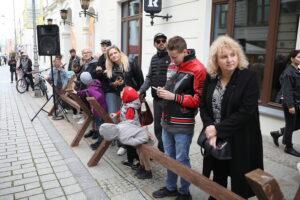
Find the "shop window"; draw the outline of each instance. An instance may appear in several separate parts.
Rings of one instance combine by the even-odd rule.
[[[268,23],[269,11],[270,5],[270,1],[268,0],[248,0],[248,25],[250,26],[267,25]]]
[[[122,3],[122,44],[121,48],[124,53],[131,59],[135,60],[139,63],[141,63],[141,33],[142,5],[141,0],[132,0]]]
[[[260,93],[261,95],[264,74],[267,43],[268,23],[266,22],[262,27],[262,23],[260,26],[249,26],[246,20],[254,16],[261,16],[261,11],[259,8],[256,13],[251,6],[253,6],[260,2],[260,3],[265,2],[261,0],[253,1],[257,3],[252,5],[249,0],[240,0],[236,2],[235,8],[234,29],[234,38],[238,40],[243,47],[249,62],[249,69],[256,72],[259,85]],[[253,10],[250,12],[246,11]]]
[[[300,1],[295,0],[293,1],[281,0],[279,20],[277,33],[276,50],[274,61],[274,67],[272,81],[271,98],[271,102],[280,103],[280,91],[281,87],[280,80],[280,76],[286,66],[287,62],[286,57],[290,51],[296,48],[297,35],[299,27],[298,26],[299,22],[300,6]]]

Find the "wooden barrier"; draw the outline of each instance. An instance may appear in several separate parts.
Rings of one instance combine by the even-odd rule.
[[[86,116],[86,118],[84,122],[78,131],[76,135],[71,144],[72,147],[77,146],[82,138],[88,127],[92,121],[93,116],[90,110],[87,106],[81,99],[80,97],[79,97],[75,94],[68,91],[68,95],[78,104],[85,114]]]
[[[67,93],[70,97],[69,97],[62,92],[60,92],[54,85],[54,91],[58,96],[58,98],[57,103],[59,100],[60,99],[66,102],[67,104],[76,109],[82,109],[83,111],[86,116],[86,118],[84,122],[77,132],[75,137],[72,142],[70,146],[75,147],[73,146],[78,146],[79,143],[82,138],[88,127],[92,121],[92,114],[90,110],[76,94],[74,94],[69,90],[66,91]],[[56,105],[53,105],[52,109],[50,110],[49,115],[52,115],[56,107]],[[49,80],[46,81],[52,86],[51,81]],[[72,98],[72,99],[70,98],[71,96]]]
[[[90,167],[97,165],[97,164],[104,154],[112,142],[103,140],[103,141],[99,147],[98,147],[93,155],[88,162],[87,165]],[[102,108],[94,97],[88,97],[87,99],[90,104],[99,114],[106,124],[107,123],[114,123],[112,120],[103,108]]]
[[[210,195],[217,199],[224,200],[242,200],[245,199],[239,196],[227,189],[216,183],[192,169],[188,167],[168,156],[151,146],[146,144],[142,144],[138,148],[145,152],[152,158],[163,166],[177,174],[178,176],[182,177]],[[90,167],[97,165],[97,164],[104,154],[108,148],[111,143],[104,140],[101,144],[97,149],[89,161],[87,165]],[[93,97],[88,97],[87,99],[89,102],[104,120],[107,123],[113,123],[112,119],[109,116],[105,111]]]

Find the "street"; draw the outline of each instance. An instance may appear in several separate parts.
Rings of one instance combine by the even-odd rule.
[[[82,139],[77,147],[72,148],[69,146],[77,131],[78,125],[73,124],[71,113],[67,115],[72,123],[68,123],[66,120],[54,121],[42,111],[32,123],[31,119],[46,100],[45,97],[35,98],[32,91],[20,95],[16,90],[15,83],[10,83],[10,75],[8,66],[0,66],[0,179],[0,199],[80,199],[111,199],[115,200],[128,199],[151,199],[152,192],[164,185],[166,170],[154,161],[151,164],[153,168],[153,179],[141,180],[134,177],[135,171],[120,165],[126,156],[116,156],[117,147],[113,146],[109,148],[105,155],[95,167],[88,168],[86,164],[94,152],[88,147],[93,141],[89,139]],[[269,135],[270,130],[275,130],[284,125],[283,119],[273,119],[261,115],[261,126],[263,135],[264,157],[265,170],[276,178],[286,199],[292,200],[299,185],[293,178],[300,174],[296,169],[296,165],[300,160],[287,154],[283,153],[283,144],[279,148],[275,147]],[[202,125],[199,117],[197,117],[197,123],[190,154],[193,169],[201,173],[202,165],[202,157],[196,141]],[[207,199],[209,196],[194,186],[190,186],[193,199]],[[296,149],[300,149],[299,130],[294,138]],[[52,101],[47,104],[47,110],[51,107]],[[148,127],[153,133],[153,125]],[[148,94],[149,104],[152,98]]]

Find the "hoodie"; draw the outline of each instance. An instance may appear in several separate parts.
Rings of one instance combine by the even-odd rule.
[[[105,99],[105,95],[101,87],[101,83],[99,80],[95,80],[94,82],[89,85],[88,85],[87,89],[81,90],[77,92],[77,95],[81,97],[94,97],[98,102],[103,109],[107,112],[107,105]],[[91,106],[91,112],[93,113],[94,117],[98,117],[99,115],[97,111]]]
[[[118,117],[119,115],[120,117],[120,121],[132,120],[134,124],[141,126],[140,125],[138,110],[140,109],[141,105],[141,103],[139,99],[139,96],[136,90],[129,86],[128,86],[124,88],[124,91],[122,95],[122,105],[120,111],[116,113]]]
[[[151,145],[155,144],[154,143],[154,138],[149,131],[139,126],[134,124],[131,120],[127,120],[119,123],[120,124],[105,123],[100,126],[100,133],[106,141],[111,141],[115,139],[119,140],[122,144],[133,146],[137,146],[138,145],[147,143]]]

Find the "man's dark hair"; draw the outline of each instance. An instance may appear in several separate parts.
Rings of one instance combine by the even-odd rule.
[[[54,57],[56,58],[54,59],[60,59],[61,61],[62,57],[63,56],[59,55]]]
[[[72,52],[76,53],[76,50],[74,49],[70,49],[69,53],[74,53]]]
[[[167,49],[171,51],[176,50],[180,53],[184,51],[184,49],[187,49],[187,45],[184,39],[185,38],[183,38],[179,36],[175,36],[173,37],[168,40]]]

